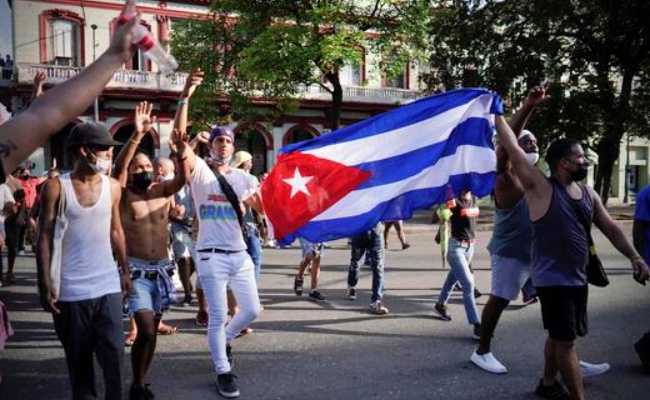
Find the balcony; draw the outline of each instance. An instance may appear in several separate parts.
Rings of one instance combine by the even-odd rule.
[[[386,104],[401,103],[406,103],[421,97],[423,95],[418,91],[397,88],[377,87],[355,86],[343,86],[343,97],[345,101],[352,102],[369,102]],[[322,86],[317,84],[310,85],[299,85],[299,92],[304,99],[321,100],[331,100],[331,93]]]
[[[180,93],[184,87],[188,74],[180,72],[164,75],[156,72],[144,71],[124,70],[122,69],[117,71],[107,85],[107,89],[127,89],[161,91],[176,92]],[[53,84],[57,84],[65,81],[75,76],[84,69],[80,67],[74,67],[47,65],[19,64],[16,70],[17,74],[13,79],[20,84],[33,84],[34,76],[40,71],[46,72],[47,77],[47,82]]]
[[[129,89],[174,92],[181,93],[189,74],[181,72],[165,75],[157,72],[126,70],[117,70],[107,85],[108,89]],[[421,97],[421,93],[417,91],[395,88],[378,88],[362,86],[343,86],[343,101],[352,102],[388,104],[405,103]],[[47,76],[47,82],[51,84],[60,83],[77,75],[83,68],[75,67],[48,65],[18,64],[14,81],[20,84],[31,85],[37,72],[44,71]],[[314,84],[310,85],[298,85],[298,94],[302,99],[311,100],[331,101],[331,93],[320,85]]]

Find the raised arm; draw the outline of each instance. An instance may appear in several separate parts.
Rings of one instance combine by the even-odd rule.
[[[509,124],[516,136],[518,136],[525,126],[529,118],[537,106],[548,100],[551,96],[546,93],[551,83],[545,83],[545,84],[536,86],[530,90],[523,103],[522,107],[514,115]]]
[[[506,122],[502,115],[497,115],[495,118],[496,129],[501,143],[510,158],[511,163],[517,177],[520,181],[525,191],[527,192],[536,190],[540,186],[545,184],[545,179],[538,169],[529,162],[524,151],[519,145],[514,133],[510,127]]]
[[[118,28],[110,46],[97,60],[73,78],[56,86],[38,99],[23,112],[0,126],[0,161],[4,169],[5,173],[13,170],[37,148],[42,147],[50,136],[57,132],[68,122],[84,112],[93,101],[102,91],[117,69],[121,67],[125,61],[131,59],[135,48],[131,44],[133,27],[140,18],[137,13],[133,18]],[[127,0],[124,12],[128,15],[135,14],[135,0]]]
[[[204,74],[200,69],[193,71],[187,79],[179,100],[174,121],[174,129],[185,136],[187,129],[189,102],[197,87],[202,83]],[[190,169],[190,171],[193,171],[196,162],[194,153],[188,155],[186,162]]]
[[[43,86],[47,79],[47,75],[42,71],[38,71],[35,76],[34,79],[34,86],[32,94],[30,101],[30,103],[34,101],[38,98],[42,96],[44,93]]]
[[[123,188],[126,187],[128,178],[128,168],[130,163],[134,156],[138,146],[143,138],[149,131],[156,117],[151,117],[151,113],[154,105],[145,101],[136,106],[134,116],[135,130],[128,141],[122,148],[116,160],[115,165],[114,176]]]

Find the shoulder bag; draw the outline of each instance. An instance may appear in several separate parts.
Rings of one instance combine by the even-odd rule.
[[[575,213],[579,221],[583,226],[586,232],[588,241],[589,249],[588,261],[586,270],[587,276],[587,282],[598,287],[605,287],[609,284],[609,280],[601,261],[598,257],[591,233],[591,223],[587,219],[583,212],[576,206],[572,204]],[[583,196],[590,196],[584,185],[580,185],[581,189],[583,189]]]

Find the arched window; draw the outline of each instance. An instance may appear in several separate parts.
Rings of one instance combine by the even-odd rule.
[[[85,65],[84,48],[84,20],[76,13],[65,10],[45,10],[40,16],[40,55],[41,63],[66,66],[81,66]]]

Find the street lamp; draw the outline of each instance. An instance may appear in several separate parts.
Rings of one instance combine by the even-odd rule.
[[[95,62],[96,58],[96,49],[97,45],[96,42],[96,29],[99,27],[95,24],[92,24],[91,27],[92,31],[93,53],[93,62]],[[94,106],[94,116],[95,122],[99,122],[99,114],[98,97],[95,97]]]

